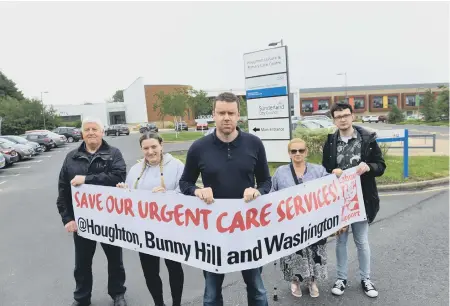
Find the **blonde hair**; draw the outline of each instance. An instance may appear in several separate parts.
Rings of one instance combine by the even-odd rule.
[[[306,143],[303,139],[299,138],[293,138],[293,139],[289,141],[288,146],[288,151],[292,150],[291,149],[292,144],[299,143],[303,144],[305,145],[305,149],[307,149],[307,147]]]

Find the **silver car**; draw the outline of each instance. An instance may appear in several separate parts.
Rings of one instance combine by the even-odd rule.
[[[0,169],[4,168],[6,164],[6,159],[4,155],[0,152]]]
[[[33,148],[34,152],[33,155],[39,154],[43,152],[43,150],[39,144],[35,142],[30,141],[22,137],[14,135],[2,135],[0,138],[3,138],[15,143],[21,144],[28,145]]]
[[[3,144],[12,148],[17,152],[19,156],[19,160],[28,159],[32,157],[34,153],[34,151],[32,147],[28,145],[15,143],[4,138],[0,138],[0,144]]]

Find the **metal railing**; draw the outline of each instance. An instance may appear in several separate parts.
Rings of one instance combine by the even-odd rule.
[[[411,146],[410,142],[407,148],[412,149],[432,149],[433,152],[436,152],[436,134],[421,134],[413,135],[409,134],[408,137],[409,138],[424,138],[426,143],[427,138],[432,138],[432,144],[427,146],[428,145]],[[388,148],[391,149],[400,149],[404,147],[402,146],[392,146]]]

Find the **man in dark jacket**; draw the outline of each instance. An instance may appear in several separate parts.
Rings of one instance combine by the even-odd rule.
[[[73,233],[75,249],[75,264],[74,275],[76,283],[76,288],[74,292],[74,302],[71,306],[85,306],[90,305],[93,280],[92,273],[92,261],[97,245],[96,241],[90,240],[77,235],[77,226],[72,205],[71,186],[77,186],[85,184],[108,186],[114,186],[118,183],[124,181],[126,177],[126,165],[121,153],[118,149],[109,145],[102,139],[103,133],[103,125],[99,119],[85,119],[82,125],[83,142],[78,148],[68,153],[59,175],[57,207],[66,230]],[[125,284],[125,272],[122,257],[122,248],[107,244],[100,243],[108,260],[108,292],[114,301],[114,306],[127,306],[124,296],[126,290]]]
[[[368,231],[369,225],[375,218],[379,210],[379,198],[375,178],[383,175],[386,167],[380,148],[376,141],[376,134],[372,133],[361,127],[352,125],[354,119],[352,106],[346,103],[334,103],[330,110],[331,114],[338,129],[334,134],[330,134],[323,148],[323,157],[322,164],[329,173],[334,173],[339,177],[343,170],[357,166],[357,172],[361,177],[361,184],[367,218],[367,220],[351,224],[353,234],[358,256],[362,288],[368,297],[378,297],[378,292],[370,279],[370,249],[368,239]],[[347,282],[347,250],[348,230],[344,230],[338,235],[336,245],[337,267],[337,280],[332,289],[332,293],[336,295],[343,295]]]

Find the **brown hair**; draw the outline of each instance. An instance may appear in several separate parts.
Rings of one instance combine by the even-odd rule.
[[[232,103],[237,103],[238,111],[240,111],[240,102],[238,97],[234,94],[230,92],[224,92],[220,94],[214,99],[213,106],[213,113],[215,110],[216,102],[219,101],[227,102]]]
[[[139,139],[140,146],[142,147],[142,143],[144,140],[151,139],[155,139],[159,142],[160,146],[163,142],[163,141],[162,137],[158,134],[153,132],[145,132]],[[161,157],[159,167],[160,165],[160,177],[161,187],[165,188],[165,184],[163,174],[163,153],[161,150]],[[134,185],[134,189],[136,189],[139,181],[146,169],[148,165],[144,157],[143,164],[143,166],[140,174],[136,180]]]

